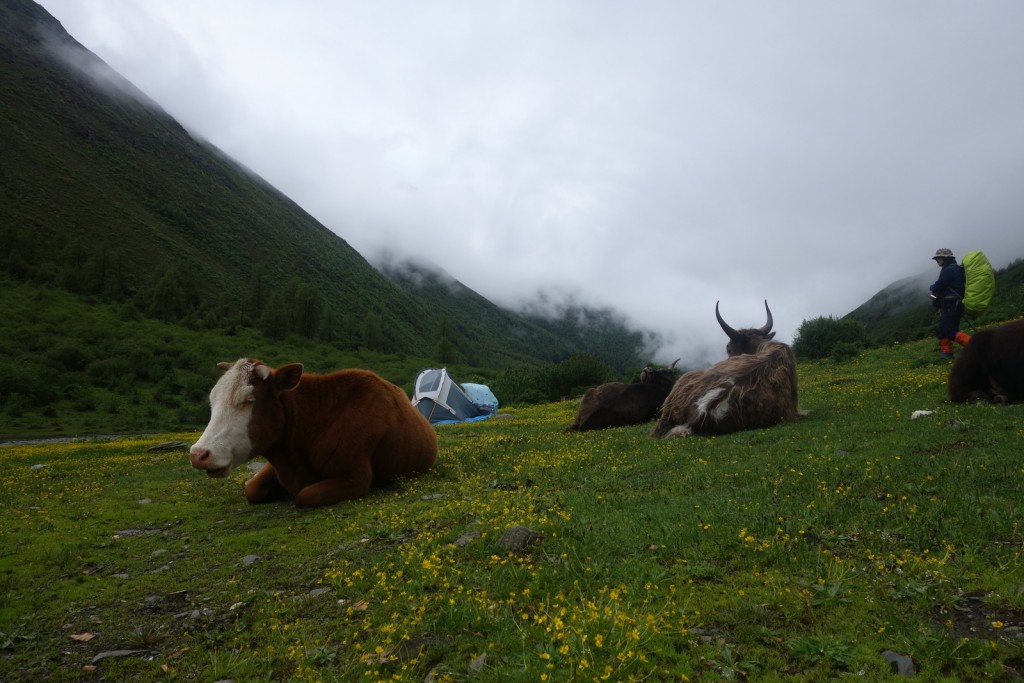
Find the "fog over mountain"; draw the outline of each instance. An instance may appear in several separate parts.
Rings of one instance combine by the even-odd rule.
[[[309,0],[288,4],[257,0],[45,0],[41,3],[72,35],[196,135],[204,137],[272,183],[372,261],[385,251],[431,262],[489,300],[511,307],[572,301],[614,309],[664,342],[659,357],[721,358],[725,344],[713,314],[716,300],[734,327],[763,323],[765,298],[772,307],[780,340],[789,340],[803,319],[849,312],[895,279],[930,268],[935,248],[984,249],[998,268],[1024,255],[1024,90],[1019,87],[1024,67],[1024,4],[1011,0],[975,3],[947,0],[840,3],[648,3],[639,9],[608,1],[487,5]]]
[[[928,301],[928,286],[935,281],[937,273],[928,271],[922,271],[915,275],[895,281],[868,299],[862,306],[878,313],[894,315],[905,311]]]

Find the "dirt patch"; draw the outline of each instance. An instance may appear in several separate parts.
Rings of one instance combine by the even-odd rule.
[[[988,605],[984,603],[985,593],[980,590],[963,595],[953,606],[944,606],[937,609],[931,615],[936,627],[948,631],[957,639],[966,638],[990,640],[1010,639],[1017,640],[1024,638],[1024,611],[998,605]]]

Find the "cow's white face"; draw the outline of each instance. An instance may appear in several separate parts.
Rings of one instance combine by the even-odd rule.
[[[233,364],[225,363],[218,364],[225,372],[210,392],[211,419],[203,433],[190,450],[190,460],[193,467],[205,470],[210,477],[226,477],[233,467],[244,463],[254,455],[249,430],[255,399],[252,381],[254,374],[258,374],[265,379],[269,372],[267,366],[254,364],[246,359],[241,359]]]

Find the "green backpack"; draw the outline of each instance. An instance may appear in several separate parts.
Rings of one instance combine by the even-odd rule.
[[[983,313],[990,304],[995,292],[995,280],[993,268],[984,253],[980,251],[972,251],[964,254],[961,264],[965,274],[965,294],[963,300],[966,313],[973,316]]]

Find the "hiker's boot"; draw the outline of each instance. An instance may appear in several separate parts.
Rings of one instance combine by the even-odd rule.
[[[948,360],[953,358],[952,340],[948,338],[939,338],[940,359]]]
[[[953,339],[962,346],[966,346],[972,337],[962,331],[958,331]]]

